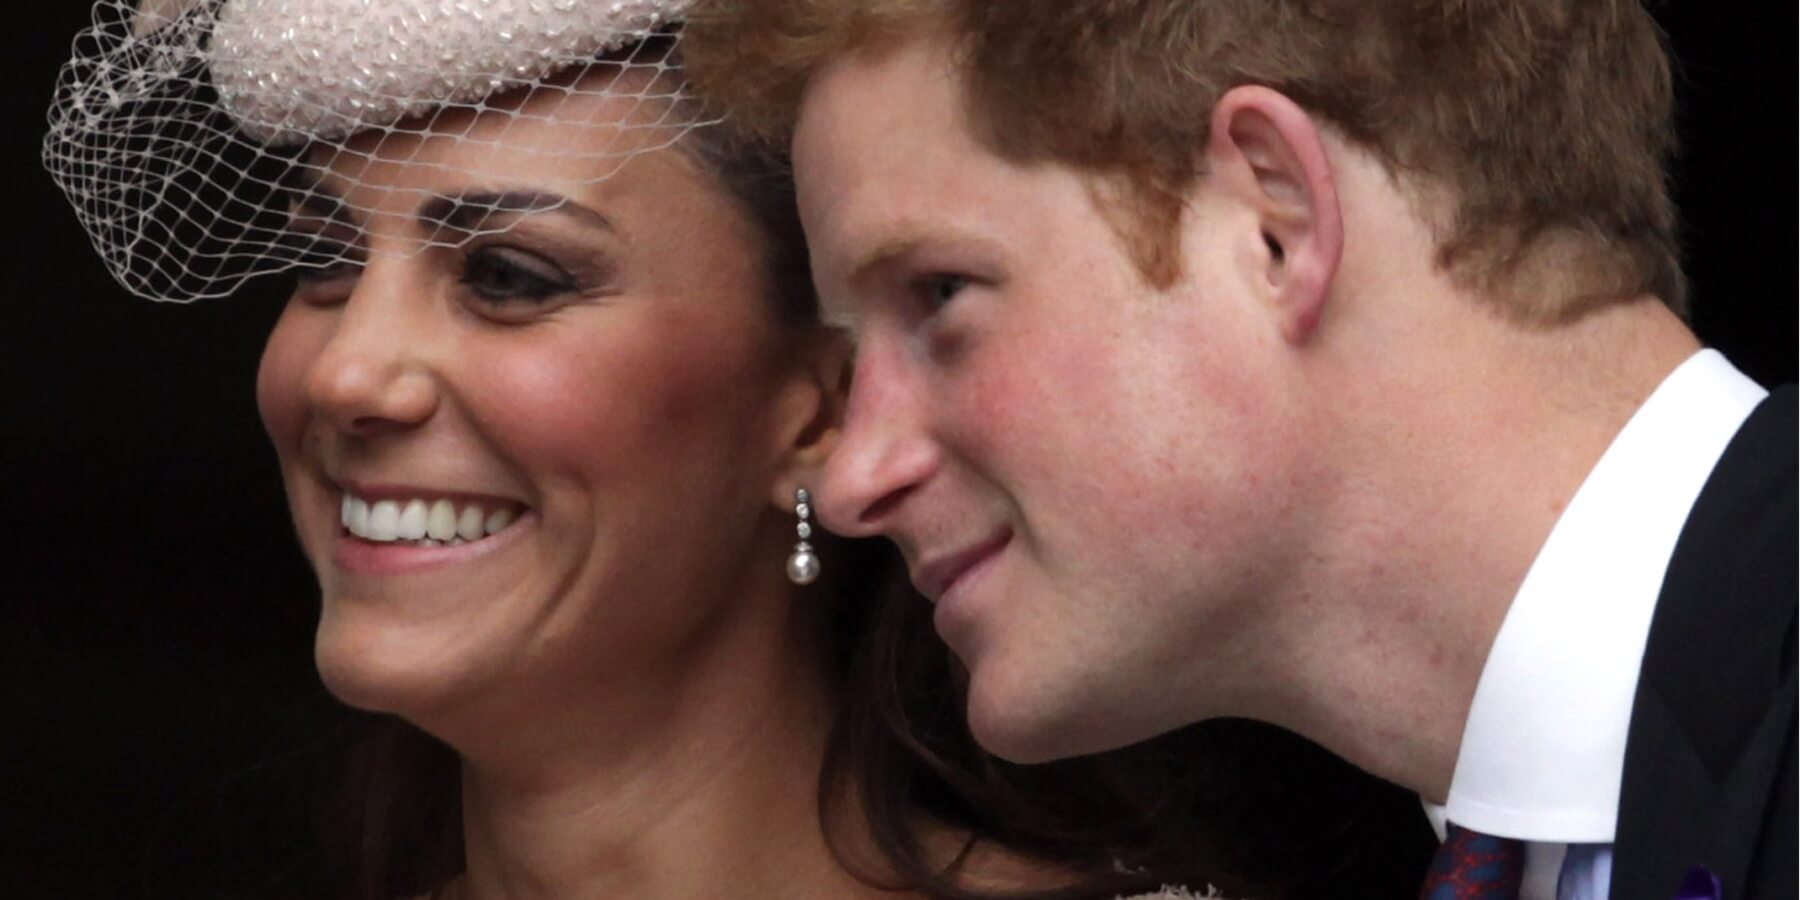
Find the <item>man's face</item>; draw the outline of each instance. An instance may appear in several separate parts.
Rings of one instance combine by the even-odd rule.
[[[843,534],[886,536],[904,551],[916,585],[936,603],[936,628],[971,670],[970,725],[990,750],[1023,761],[1092,752],[1141,739],[1207,715],[1231,713],[1275,643],[1264,638],[1271,615],[1256,601],[1299,568],[1290,514],[1301,485],[1299,420],[1278,366],[1281,335],[1261,298],[1266,248],[1251,212],[1197,189],[1182,233],[1183,277],[1168,291],[1149,287],[1095,200],[1094,181],[1064,166],[1013,164],[986,149],[965,124],[959,76],[930,40],[917,40],[889,52],[845,58],[821,72],[806,94],[794,143],[800,206],[827,315],[853,328],[859,346],[846,432],[817,492],[824,523]]]

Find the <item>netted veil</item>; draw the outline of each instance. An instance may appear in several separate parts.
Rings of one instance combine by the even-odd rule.
[[[330,197],[312,196],[330,162],[383,152],[384,136],[431,133],[453,113],[501,126],[461,130],[456,139],[499,143],[513,121],[545,114],[542,102],[523,108],[519,92],[598,92],[620,100],[580,146],[528,147],[524,152],[596,159],[594,181],[606,178],[631,156],[673,143],[690,129],[716,122],[690,99],[674,53],[687,0],[142,0],[100,0],[58,78],[41,156],[115,278],[134,295],[181,303],[231,293],[249,277],[296,268],[353,263],[368,251],[361,229],[369,211],[346,206],[341,182]],[[331,232],[287,227],[295,207],[341,211]],[[406,253],[491,233],[477,227],[414,243]],[[614,77],[570,78],[600,67]]]

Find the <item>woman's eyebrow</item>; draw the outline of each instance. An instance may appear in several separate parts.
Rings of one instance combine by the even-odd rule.
[[[617,231],[612,221],[599,212],[568,197],[548,192],[524,190],[474,190],[455,194],[437,195],[423,202],[417,212],[418,219],[437,228],[465,232],[480,231],[489,217],[531,214],[557,214],[572,217],[589,226],[609,231]]]
[[[321,175],[300,168],[282,180],[282,187],[288,196],[291,207],[312,217],[324,220],[329,223],[352,225],[350,210],[347,204],[339,194],[327,185]]]

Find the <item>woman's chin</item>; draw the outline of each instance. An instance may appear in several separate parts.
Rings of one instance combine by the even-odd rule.
[[[456,685],[467,681],[468,668],[443,651],[395,641],[383,641],[371,635],[350,633],[322,624],[315,643],[315,663],[323,684],[336,698],[347,705],[368,711],[395,714],[415,722],[451,702]]]

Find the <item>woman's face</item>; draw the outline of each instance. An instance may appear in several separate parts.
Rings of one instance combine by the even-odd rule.
[[[777,507],[798,436],[811,430],[819,399],[762,292],[757,234],[730,197],[679,148],[650,149],[624,163],[557,152],[615,142],[665,143],[673,133],[659,127],[621,130],[631,101],[548,91],[523,101],[525,115],[439,116],[429,132],[370,139],[319,163],[318,200],[296,204],[294,228],[357,241],[363,264],[313,271],[303,278],[268,341],[258,380],[259,407],[279,455],[298,534],[324,593],[316,656],[326,684],[351,704],[421,716],[480,698],[505,697],[507,684],[581,684],[671,664],[742,614],[749,595],[781,596],[783,536],[793,527]]]

